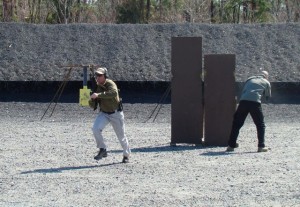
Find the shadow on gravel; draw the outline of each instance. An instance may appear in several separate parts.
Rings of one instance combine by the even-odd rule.
[[[227,155],[232,155],[233,153],[224,152],[226,151],[224,150],[222,151],[217,151],[219,152],[213,151],[205,152],[200,154],[200,155],[207,156],[223,156],[221,155],[225,156],[223,155],[229,156]]]
[[[104,167],[113,165],[122,164],[122,162],[117,162],[119,163],[113,163],[98,165],[84,166],[66,167],[54,168],[38,169],[30,171],[26,171],[20,173],[22,174],[26,174],[37,173],[62,173],[63,171],[74,170],[88,169]]]
[[[225,156],[229,155],[233,155],[240,154],[238,155],[245,154],[256,154],[260,152],[255,151],[239,152],[226,152],[225,149],[222,151],[217,151],[219,152],[214,151],[206,152],[200,154],[200,155],[207,156],[218,156],[227,155]]]
[[[168,145],[170,146],[151,146],[147,147],[133,148],[132,147],[131,152],[135,153],[138,152],[147,153],[156,152],[160,152],[177,151],[181,151],[192,150],[204,148],[205,147],[192,145],[182,146],[172,146]],[[121,150],[110,150],[110,152],[115,153],[120,153],[123,151]]]

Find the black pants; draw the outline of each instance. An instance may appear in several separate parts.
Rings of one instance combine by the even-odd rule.
[[[244,122],[249,112],[256,126],[257,130],[258,143],[258,147],[265,147],[264,139],[265,133],[265,128],[264,117],[262,111],[261,104],[257,102],[249,101],[240,101],[239,105],[234,115],[234,116],[230,137],[228,144],[229,146],[234,148],[236,145],[237,139],[241,128],[244,124]]]

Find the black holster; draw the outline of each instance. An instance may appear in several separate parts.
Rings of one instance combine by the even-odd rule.
[[[123,111],[123,107],[122,100],[120,97],[120,99],[117,111]]]

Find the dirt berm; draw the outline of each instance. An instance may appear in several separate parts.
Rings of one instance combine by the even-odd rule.
[[[203,54],[236,54],[236,81],[242,81],[250,75],[257,72],[261,66],[271,72],[270,82],[300,82],[300,24],[250,24],[246,25],[228,24],[217,25],[201,24],[157,24],[141,25],[87,24],[51,25],[40,25],[13,23],[0,23],[0,81],[61,81],[66,71],[61,66],[77,64],[95,64],[107,67],[111,78],[117,81],[171,81],[171,38],[180,36],[203,37]],[[71,80],[82,80],[81,69],[72,74]]]

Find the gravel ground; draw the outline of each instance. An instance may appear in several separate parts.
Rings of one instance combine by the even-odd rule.
[[[59,103],[52,117],[46,116],[41,122],[40,119],[48,104],[44,103],[0,102],[0,125],[1,129],[0,162],[1,167],[0,176],[0,206],[286,206],[300,206],[300,200],[300,150],[300,130],[299,121],[300,105],[271,104],[267,105],[263,104],[267,124],[266,145],[272,149],[266,153],[256,153],[256,132],[255,127],[249,117],[242,129],[239,139],[240,147],[234,153],[224,153],[225,147],[198,147],[191,145],[180,145],[176,147],[170,147],[171,112],[171,104],[164,104],[155,122],[147,119],[156,104],[124,104],[127,133],[132,150],[132,155],[129,164],[121,164],[122,151],[110,125],[104,133],[109,147],[109,156],[97,162],[92,158],[97,152],[91,131],[91,127],[96,113],[90,109],[81,107],[74,103]]]

